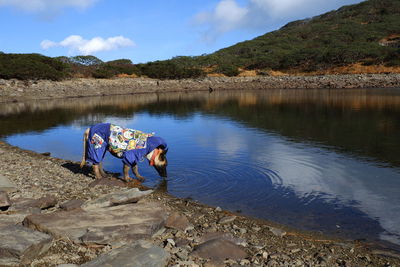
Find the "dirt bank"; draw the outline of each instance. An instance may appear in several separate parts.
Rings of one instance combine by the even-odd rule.
[[[0,102],[15,101],[21,101],[31,99],[46,99],[72,97],[93,96],[155,92],[189,91],[210,90],[211,87],[214,90],[259,89],[272,89],[321,88],[389,88],[400,87],[400,74],[358,74],[356,75],[335,75],[313,76],[269,76],[247,77],[210,77],[199,79],[175,80],[160,80],[141,78],[92,79],[75,79],[56,82],[50,81],[29,81],[7,80],[0,80]]]
[[[218,208],[206,206],[189,199],[178,199],[170,196],[164,191],[162,185],[152,194],[146,197],[145,201],[154,201],[165,207],[169,214],[176,212],[188,220],[188,226],[186,230],[167,228],[160,232],[151,239],[152,243],[164,249],[170,255],[167,266],[400,266],[400,256],[389,251],[379,250],[363,243],[333,239],[314,234],[300,232],[264,221],[253,219],[224,211]],[[0,164],[0,174],[6,177],[15,184],[18,190],[8,194],[12,202],[21,198],[39,198],[49,194],[55,196],[57,203],[54,207],[42,210],[41,213],[52,213],[60,210],[60,204],[73,199],[89,200],[97,198],[104,194],[121,190],[118,186],[93,185],[93,176],[85,168],[82,172],[78,167],[78,163],[54,158],[28,151],[0,142],[0,150],[2,157]],[[77,244],[66,238],[57,238],[52,241],[50,249],[44,254],[31,261],[29,266],[55,266],[66,263],[81,264],[91,260],[113,248],[101,246],[84,246]],[[236,244],[247,254],[240,259],[230,259],[220,262],[210,261],[200,254],[199,244],[217,237],[230,240]],[[0,215],[10,212],[0,211]]]

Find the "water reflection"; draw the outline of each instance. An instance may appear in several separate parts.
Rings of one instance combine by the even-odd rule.
[[[79,161],[81,150],[80,143],[82,129],[93,123],[111,121],[130,127],[155,132],[167,139],[173,149],[169,152],[171,177],[167,182],[169,192],[181,197],[191,197],[203,202],[267,219],[271,219],[298,227],[359,238],[376,239],[380,238],[400,244],[400,202],[400,158],[398,154],[400,147],[400,90],[273,90],[267,91],[164,94],[154,94],[93,98],[87,98],[25,103],[12,103],[0,106],[1,136],[9,142],[29,149],[50,151],[54,155]],[[161,181],[145,168],[144,175],[150,177],[147,183],[155,185]],[[105,166],[119,172],[120,163],[111,159]]]

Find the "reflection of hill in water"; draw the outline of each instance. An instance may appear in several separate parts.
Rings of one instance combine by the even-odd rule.
[[[284,90],[215,92],[211,94],[205,93],[179,93],[134,95],[88,98],[79,98],[21,103],[12,103],[0,106],[0,115],[2,128],[0,133],[2,136],[31,131],[42,131],[48,128],[71,123],[85,125],[102,121],[106,116],[125,117],[131,117],[136,112],[147,112],[151,114],[168,114],[178,118],[186,118],[196,112],[203,112],[237,120],[250,126],[276,133],[297,141],[311,142],[367,157],[372,157],[380,161],[400,167],[400,157],[398,157],[399,143],[398,134],[400,130],[400,90]]]

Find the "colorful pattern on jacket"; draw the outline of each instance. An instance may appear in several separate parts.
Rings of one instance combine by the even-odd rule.
[[[128,150],[141,149],[146,148],[147,138],[153,136],[153,133],[144,133],[138,130],[131,129],[127,128],[123,128],[119,126],[111,124],[110,129],[109,146],[110,152],[115,154],[119,157],[122,157],[123,153]]]

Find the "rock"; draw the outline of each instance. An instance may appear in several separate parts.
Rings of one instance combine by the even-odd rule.
[[[95,267],[99,266],[118,267],[135,267],[139,266],[154,267],[162,267],[166,266],[169,258],[169,254],[161,248],[153,245],[149,242],[143,241],[138,242],[115,249],[112,250],[85,264],[81,265],[81,267]]]
[[[7,226],[21,224],[24,219],[27,215],[28,214],[0,214],[0,229],[1,227],[5,227]]]
[[[48,250],[51,244],[52,239],[49,235],[28,229],[22,226],[14,225],[0,228],[0,266],[9,266],[15,264],[20,265],[24,265],[29,263],[37,257]]]
[[[0,191],[4,191],[10,193],[10,192],[14,192],[18,190],[16,186],[10,180],[4,176],[0,174]]]
[[[69,200],[60,204],[60,208],[67,211],[75,209],[80,208],[84,202],[83,200],[77,199],[73,199]]]
[[[98,208],[114,206],[138,202],[142,198],[147,195],[152,193],[152,190],[141,191],[137,188],[131,188],[125,190],[113,193],[108,194],[100,198],[92,200],[86,202],[82,205],[82,209],[87,210],[96,209]]]
[[[137,204],[131,204],[85,211],[81,209],[77,209],[69,211],[63,211],[46,214],[36,214],[27,216],[22,224],[30,228],[48,233],[58,238],[62,237],[67,238],[78,244],[96,244],[120,246],[143,238],[149,238],[163,226],[166,217],[166,213],[160,204],[152,202]]]
[[[11,202],[6,192],[2,191],[0,191],[0,210],[6,210],[11,206]]]
[[[287,233],[284,231],[280,229],[272,227],[269,227],[269,229],[275,236],[282,237],[286,235]]]
[[[10,211],[21,211],[28,210],[36,208],[41,209],[46,209],[55,206],[58,202],[55,196],[51,195],[45,195],[47,196],[37,199],[17,199],[13,202],[11,208],[10,206]]]
[[[74,264],[61,264],[57,265],[57,267],[80,267],[78,265]]]
[[[241,248],[232,242],[224,239],[213,239],[203,243],[195,247],[193,252],[191,254],[192,256],[219,261],[223,261],[227,259],[236,259],[234,260],[242,259],[247,257],[247,253]]]
[[[100,185],[102,185],[112,187],[126,187],[126,183],[119,179],[109,178],[103,178],[101,179],[97,179],[89,184],[89,187],[94,187]]]
[[[241,245],[246,244],[246,240],[242,238],[235,237],[231,234],[230,233],[218,232],[210,232],[205,234],[201,237],[200,242],[202,243],[215,239],[223,239],[234,243],[237,245]]]
[[[217,222],[220,224],[228,224],[232,222],[236,219],[236,216],[227,216],[222,218]]]
[[[190,224],[186,216],[179,214],[181,213],[175,212],[168,217],[165,223],[165,227],[183,231],[187,231],[188,229],[192,229],[193,226]]]

